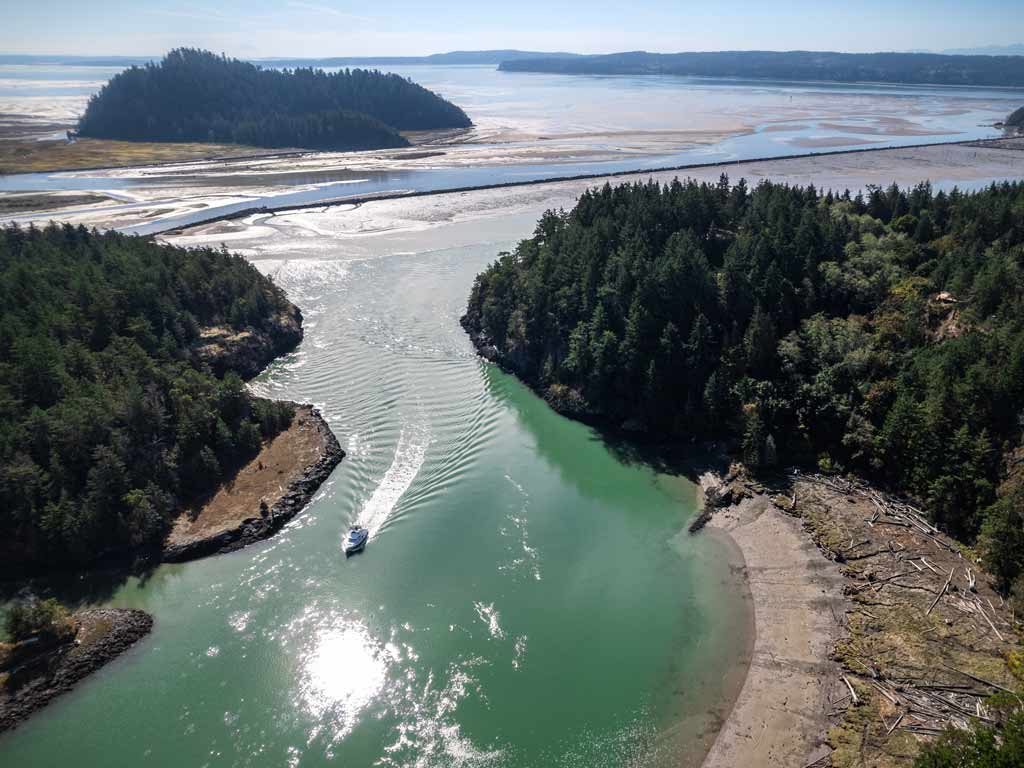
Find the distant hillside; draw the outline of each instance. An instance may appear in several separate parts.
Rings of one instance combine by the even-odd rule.
[[[314,58],[308,57],[270,57],[250,60],[254,65],[275,68],[285,67],[294,68],[384,65],[497,65],[502,62],[524,59],[551,58],[574,58],[580,53],[523,51],[512,49],[480,51],[456,51],[420,56],[391,56],[329,57]],[[118,56],[37,55],[21,54],[0,54],[0,65],[118,66],[144,65],[159,60],[160,56],[144,56],[138,57]]]
[[[1002,86],[1024,87],[1024,57],[1008,56],[957,56],[934,54],[884,53],[859,54],[797,51],[785,52],[749,51],[661,54],[639,51],[596,56],[584,56],[567,59],[548,58],[505,61],[499,66],[502,71],[541,72],[572,74],[625,74],[636,75],[659,74],[811,81],[904,83],[913,84]]]
[[[949,55],[976,55],[999,56],[1024,56],[1024,44],[1014,44],[999,46],[995,45],[972,48],[947,49],[940,52]]]
[[[0,54],[0,65],[49,65],[72,66],[101,66],[106,67],[140,65],[157,59],[159,57],[113,56],[99,56],[14,54]]]
[[[398,66],[403,65],[497,65],[506,61],[516,61],[524,59],[552,59],[575,58],[580,54],[561,52],[535,52],[507,49],[483,51],[458,51],[420,56],[331,57],[318,59],[288,58],[273,58],[256,60],[256,63],[277,67],[313,66],[324,67],[382,65]]]
[[[1024,129],[1024,107],[1021,107],[1013,112],[1005,122],[1005,126],[1014,128]]]
[[[397,131],[460,128],[473,124],[461,109],[436,94],[398,75],[355,69],[331,73],[309,68],[287,70],[265,69],[255,65],[197,50],[179,49],[168,54],[160,63],[130,68],[115,76],[91,99],[79,124],[79,135],[97,138],[155,141],[203,141],[271,147],[294,147],[331,150],[352,150],[407,146],[408,142]]]

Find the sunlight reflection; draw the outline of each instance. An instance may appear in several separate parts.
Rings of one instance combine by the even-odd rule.
[[[343,627],[323,630],[318,633],[315,645],[303,662],[302,696],[308,709],[321,721],[330,720],[332,731],[331,738],[336,741],[343,739],[354,729],[360,715],[374,700],[384,687],[391,658],[383,646],[374,639],[363,624],[354,623]]]

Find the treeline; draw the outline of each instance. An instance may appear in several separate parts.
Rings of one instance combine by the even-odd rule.
[[[1024,128],[1024,107],[1021,107],[1013,112],[1006,120],[1005,125],[1009,127]]]
[[[77,129],[81,136],[127,140],[239,143],[268,147],[294,146],[303,148],[345,150],[407,146],[409,142],[397,132],[466,127],[472,123],[461,109],[434,93],[398,75],[359,69],[346,69],[332,73],[317,69],[274,70],[194,49],[175,49],[158,63],[130,67],[113,78],[90,100]]]
[[[1024,448],[1024,184],[1002,184],[974,194],[934,192],[926,183],[911,190],[873,188],[853,197],[763,182],[752,190],[723,178],[717,183],[638,184],[588,191],[570,213],[547,213],[528,238],[477,277],[463,323],[483,352],[496,356],[564,412],[669,439],[730,436],[750,464],[815,463],[829,470],[853,470],[922,500],[940,525],[969,541],[981,536],[991,570],[1024,591]]]
[[[860,82],[1024,87],[1024,56],[973,56],[903,53],[868,53],[739,51],[662,54],[639,51],[634,52],[561,58],[522,59],[503,62],[499,68],[504,71],[543,72],[570,74],[622,74],[637,75],[658,74],[809,81]]]
[[[230,374],[219,380],[197,364],[191,348],[205,326],[269,330],[274,316],[289,306],[281,290],[240,257],[210,249],[186,251],[134,237],[52,225],[45,229],[0,229],[0,562],[2,571],[88,563],[100,557],[159,545],[181,503],[213,489],[224,475],[257,452],[263,441],[291,423],[292,407],[251,397],[239,377]]]

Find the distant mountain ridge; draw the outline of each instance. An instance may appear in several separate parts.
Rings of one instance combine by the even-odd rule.
[[[690,52],[667,54],[633,51],[613,54],[564,58],[521,59],[503,62],[498,69],[510,72],[539,72],[565,74],[611,75],[617,74],[636,75],[666,74],[670,75],[806,81],[902,83],[907,84],[1024,87],[1024,56],[972,56],[914,53],[879,53],[859,54],[805,51],[748,51]]]
[[[270,57],[247,59],[251,63],[273,67],[317,67],[384,65],[499,65],[505,62],[544,60],[580,60],[629,55],[624,53],[600,54],[591,55],[568,52],[544,52],[513,49],[495,49],[476,51],[453,51],[422,56],[394,56]],[[43,55],[25,54],[0,54],[0,65],[52,64],[70,66],[121,66],[142,65],[160,60],[162,56],[102,56],[47,54]],[[1024,56],[1024,43],[1009,45],[951,49],[936,51],[925,49],[904,50],[897,53],[948,56]],[[735,51],[731,52],[703,52],[702,56],[726,53],[764,53],[783,54],[788,52]],[[836,53],[843,56],[870,56],[889,55],[882,53],[860,54]],[[691,54],[663,54],[636,51],[651,56],[675,56]]]

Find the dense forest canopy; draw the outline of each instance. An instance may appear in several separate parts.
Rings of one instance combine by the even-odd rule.
[[[564,58],[520,59],[501,63],[502,71],[543,72],[570,74],[657,74],[815,81],[1003,86],[1024,87],[1024,56],[972,56],[901,53],[869,53],[738,51],[662,54],[639,51],[634,52]]]
[[[191,348],[204,326],[264,329],[287,304],[282,292],[242,258],[213,250],[186,251],[134,237],[52,225],[44,230],[10,227],[0,231],[0,564],[9,568],[87,563],[101,556],[159,544],[181,502],[213,488],[226,470],[256,454],[263,438],[273,436],[291,421],[291,407],[252,398],[237,375],[217,379],[197,363]]]
[[[1008,585],[1024,573],[1024,270],[1024,183],[1002,184],[974,194],[934,192],[926,183],[908,191],[875,188],[853,197],[763,182],[753,189],[722,179],[720,183],[635,184],[587,191],[570,213],[546,213],[533,234],[477,277],[463,323],[484,351],[498,358],[564,412],[672,439],[731,436],[753,466],[791,461],[856,471],[923,500],[939,524],[969,540],[981,535],[992,570]]]
[[[81,136],[127,140],[168,141],[206,141],[272,147],[288,146],[315,149],[352,150],[406,146],[409,142],[397,132],[467,127],[472,123],[461,109],[436,94],[398,75],[358,69],[346,69],[331,73],[311,68],[275,70],[193,49],[172,50],[160,63],[132,67],[115,76],[90,101],[77,129]]]

